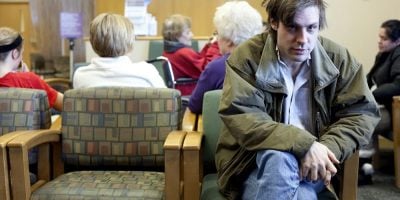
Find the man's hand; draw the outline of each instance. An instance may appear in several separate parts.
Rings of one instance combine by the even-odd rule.
[[[339,164],[339,162],[333,153],[324,145],[318,142],[314,142],[305,156],[301,159],[300,174],[300,178],[307,178],[308,180],[315,181],[322,179],[325,183],[325,185],[329,185],[332,176],[336,175],[337,170],[334,164]]]

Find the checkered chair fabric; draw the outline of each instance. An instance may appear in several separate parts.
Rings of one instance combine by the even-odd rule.
[[[76,89],[68,90],[64,95],[64,105],[62,115],[62,132],[63,154],[65,164],[81,167],[101,167],[108,166],[112,169],[119,166],[124,167],[141,168],[162,167],[164,163],[163,143],[169,132],[180,129],[180,115],[181,103],[180,92],[174,89],[160,88],[97,87],[99,88]],[[31,199],[58,199],[62,198],[97,199],[164,199],[164,172],[136,171],[106,171],[77,171],[65,174],[48,183],[33,193]]]
[[[29,130],[46,129],[50,128],[51,124],[51,112],[49,107],[48,98],[46,92],[42,90],[22,88],[0,88],[0,135],[6,134],[13,131],[24,130]],[[29,153],[29,160],[30,164],[36,163],[37,159],[37,150],[35,149]]]
[[[0,88],[0,136],[2,145],[6,144],[7,144],[12,137],[10,133],[14,131],[26,130],[45,129],[49,128],[51,125],[51,117],[49,107],[48,98],[46,92],[41,90],[20,88],[4,88]],[[1,151],[0,176],[2,180],[0,180],[0,199],[9,199],[11,191],[10,189],[9,170],[8,168],[9,164],[9,160],[6,147],[2,146]],[[37,162],[37,149],[32,149],[28,155],[29,164],[33,164]]]
[[[20,88],[0,88],[0,135],[2,135],[12,131],[21,130],[44,129],[48,129],[51,125],[51,114],[49,109],[49,105],[46,92],[41,90],[30,89]]]

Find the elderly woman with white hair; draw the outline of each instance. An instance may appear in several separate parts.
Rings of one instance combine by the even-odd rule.
[[[262,18],[258,11],[253,8],[245,1],[230,1],[217,8],[213,21],[217,31],[217,39],[220,52],[223,56],[219,57],[208,64],[203,72],[202,72],[196,87],[190,98],[189,107],[190,110],[195,113],[201,113],[203,97],[204,93],[211,90],[222,89],[225,75],[225,62],[232,51],[241,43],[253,36],[262,32],[263,31]]]

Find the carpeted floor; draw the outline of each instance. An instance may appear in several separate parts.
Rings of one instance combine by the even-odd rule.
[[[380,168],[376,170],[375,174],[373,176],[373,185],[364,185],[358,187],[358,200],[400,200],[400,189],[396,188],[394,184],[395,181],[393,167],[394,166],[393,161],[393,151],[386,151],[380,153]]]

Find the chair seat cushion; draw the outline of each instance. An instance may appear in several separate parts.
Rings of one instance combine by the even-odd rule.
[[[226,199],[220,194],[219,189],[217,183],[217,175],[215,174],[207,174],[203,179],[201,195],[201,199],[204,200],[211,200],[209,199],[216,200],[222,200]]]
[[[31,199],[111,199],[164,199],[164,173],[158,172],[128,171],[78,171],[61,175],[52,181],[47,183],[32,194]]]

